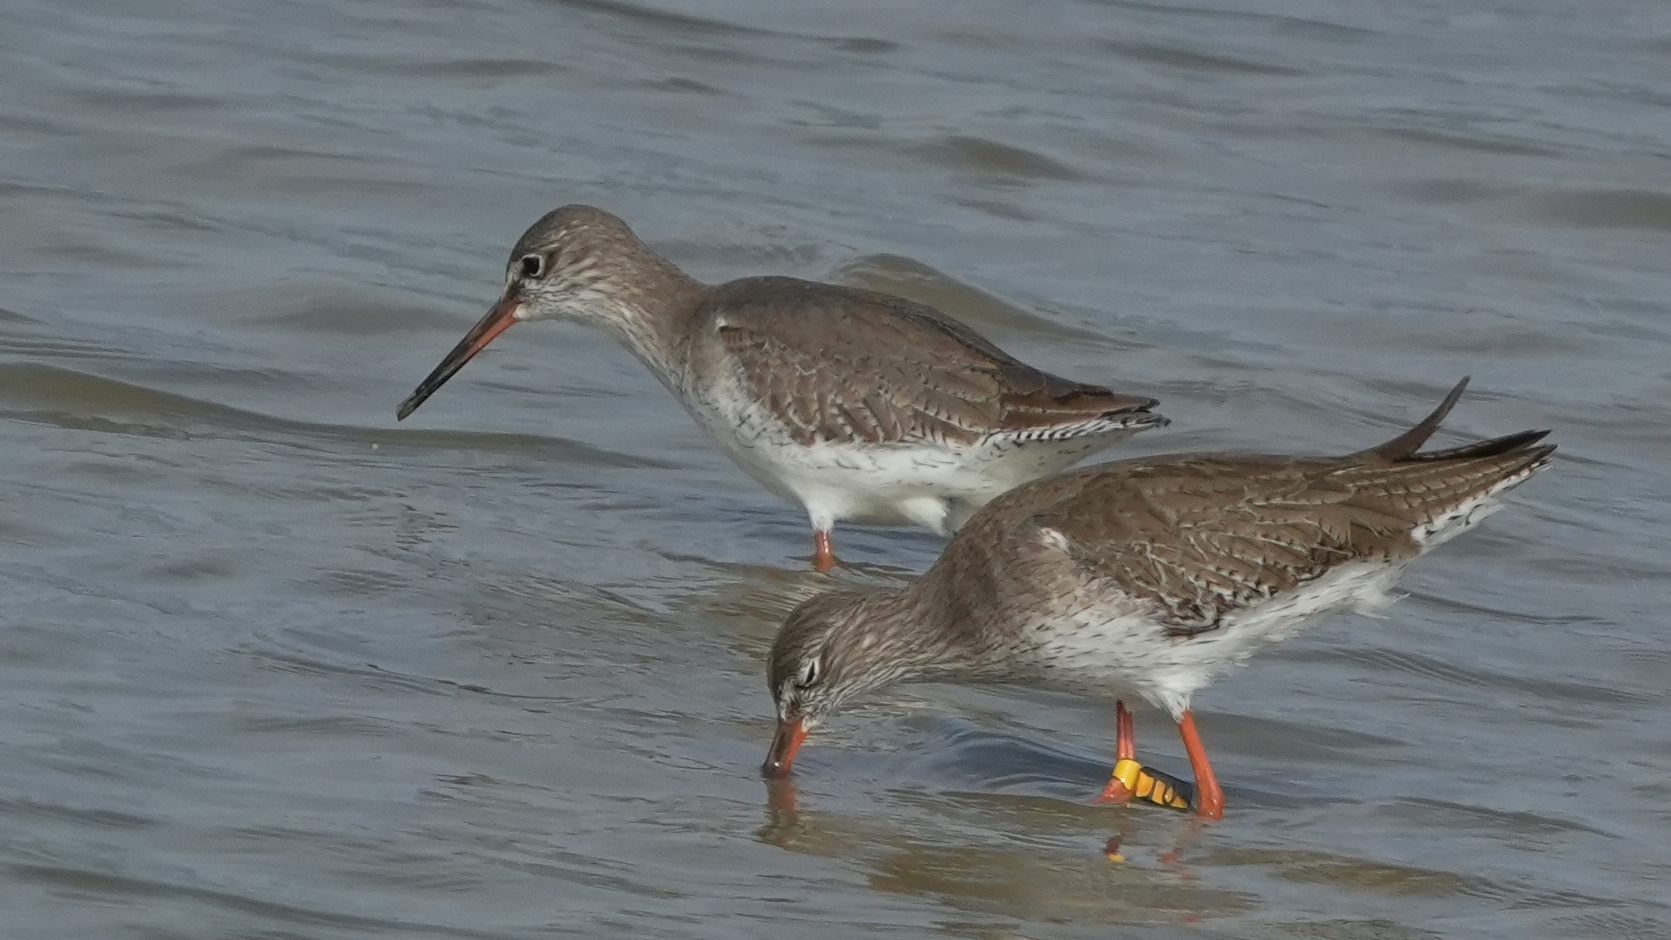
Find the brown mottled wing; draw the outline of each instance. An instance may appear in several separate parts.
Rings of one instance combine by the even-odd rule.
[[[710,324],[737,365],[747,389],[784,420],[802,443],[864,441],[888,443],[927,442],[968,445],[996,431],[1071,425],[1111,413],[1147,411],[1155,402],[1055,377],[1015,360],[967,327],[929,307],[884,294],[788,278],[767,277],[735,281],[713,290],[698,315]]]
[[[1316,578],[1337,566],[1352,561],[1404,561],[1420,553],[1412,531],[1546,460],[1550,448],[1521,446],[1507,452],[1479,453],[1460,460],[1386,462],[1377,458],[1298,458],[1204,455],[1121,462],[1046,481],[1064,488],[1027,522],[1059,532],[1066,551],[1083,574],[1109,580],[1129,596],[1154,602],[1169,632],[1185,637],[1217,627],[1226,615]]]

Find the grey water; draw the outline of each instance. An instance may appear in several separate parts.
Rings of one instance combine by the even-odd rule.
[[[746,0],[13,1],[0,28],[0,929],[5,937],[929,937],[1638,938],[1671,936],[1671,630],[1665,622],[1671,494],[1671,11],[1653,0],[1355,3],[1333,0],[792,5]],[[510,244],[535,217],[568,201],[608,207],[701,279],[780,273],[888,289],[934,303],[1050,371],[1157,397],[1173,421],[1113,456],[1207,448],[1336,453],[1374,444],[1422,416],[1462,374],[1474,381],[1438,443],[1550,427],[1561,454],[1496,517],[1413,568],[1386,617],[1333,619],[1216,683],[1195,700],[1230,806],[1214,826],[1160,809],[1098,807],[1114,736],[1108,704],[1023,690],[906,686],[872,699],[808,741],[793,791],[767,789],[756,773],[771,731],[761,658],[785,609],[817,588],[804,515],[766,493],[713,449],[656,381],[608,338],[568,324],[519,325],[403,424],[393,409],[496,297]],[[932,563],[941,542],[926,532],[847,526],[836,533],[852,579],[900,582]],[[1181,747],[1163,715],[1139,713],[1138,739],[1154,765],[1185,773]]]

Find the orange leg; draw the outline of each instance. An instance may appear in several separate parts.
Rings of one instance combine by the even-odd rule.
[[[1135,760],[1135,746],[1134,723],[1131,712],[1127,710],[1121,700],[1116,700],[1117,739],[1116,744],[1116,767],[1123,760]],[[1123,782],[1119,775],[1112,776],[1105,790],[1097,797],[1096,802],[1107,802],[1126,803],[1136,796],[1135,792]]]
[[[1117,740],[1116,745],[1116,761],[1109,783],[1095,801],[1104,802],[1127,803],[1134,799],[1173,809],[1187,810],[1193,807],[1194,788],[1188,783],[1163,772],[1142,765],[1136,758],[1134,720],[1131,712],[1125,708],[1123,701],[1116,701]]]
[[[1116,700],[1117,735],[1116,750],[1116,760],[1129,759],[1135,759],[1135,745],[1134,722],[1132,713],[1126,709],[1122,701]]]
[[[817,573],[828,573],[836,566],[837,560],[833,552],[830,535],[828,531],[819,530],[814,532],[814,543],[815,549],[814,566]]]
[[[1195,805],[1198,816],[1216,820],[1223,817],[1224,796],[1196,728],[1192,711],[1185,711],[1178,725],[1191,765],[1195,780]]]

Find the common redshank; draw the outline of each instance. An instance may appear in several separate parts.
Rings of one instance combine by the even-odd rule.
[[[961,529],[927,573],[905,589],[837,590],[814,597],[792,611],[774,641],[767,678],[777,711],[777,729],[763,771],[769,776],[786,776],[805,735],[853,696],[904,680],[940,680],[1035,684],[1116,699],[1116,768],[1102,800],[1141,799],[1220,818],[1224,797],[1195,727],[1192,693],[1252,653],[1338,610],[1373,611],[1392,601],[1386,592],[1412,560],[1467,529],[1497,508],[1500,495],[1546,466],[1555,447],[1538,443],[1548,432],[1529,431],[1450,449],[1418,453],[1468,384],[1464,378],[1431,415],[1411,430],[1378,447],[1342,457],[1187,454],[1112,462],[1031,482],[992,500]],[[1193,786],[1137,763],[1130,715],[1120,697],[1133,694],[1167,710],[1180,728],[1195,779]]]
[[[710,287],[693,279],[638,238],[622,220],[598,208],[572,204],[550,212],[525,232],[511,251],[501,298],[397,409],[403,420],[498,335],[520,320],[566,319],[595,324],[622,342],[677,396],[705,432],[745,470],[777,495],[805,506],[814,530],[815,563],[822,572],[836,564],[829,536],[835,521],[920,525],[946,535],[997,494],[1028,480],[1058,471],[1142,429],[1166,424],[1154,400],[1063,379],[1016,360],[965,325],[936,309],[888,294],[785,277],[750,277]]]

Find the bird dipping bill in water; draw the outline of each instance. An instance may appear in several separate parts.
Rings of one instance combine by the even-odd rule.
[[[549,212],[522,235],[511,252],[501,298],[397,409],[403,420],[494,338],[519,321],[556,318],[596,324],[626,345],[682,402],[705,432],[746,471],[775,493],[806,508],[813,527],[818,570],[835,565],[829,534],[836,520],[921,525],[946,535],[994,496],[1025,481],[1055,472],[1141,429],[1165,425],[1154,400],[1060,378],[1018,361],[960,322],[928,306],[893,295],[785,277],[750,277],[714,286],[698,283],[639,239],[622,220],[598,208],[572,205]]]
[[[778,725],[763,771],[769,776],[786,776],[805,735],[855,695],[908,679],[1035,684],[1113,698],[1135,694],[1168,711],[1180,728],[1195,779],[1193,786],[1137,763],[1130,714],[1117,700],[1116,768],[1102,799],[1124,802],[1136,798],[1220,818],[1224,797],[1196,730],[1190,706],[1192,693],[1264,645],[1286,637],[1335,610],[1374,610],[1391,601],[1386,592],[1411,561],[1477,522],[1495,508],[1499,496],[1546,466],[1555,447],[1538,443],[1548,432],[1529,431],[1451,449],[1418,453],[1468,384],[1465,378],[1426,420],[1388,443],[1340,458],[1201,453],[1117,461],[1034,481],[995,499],[968,521],[925,575],[902,590],[839,590],[811,598],[791,613],[775,639],[767,673]]]

